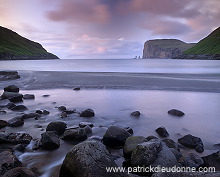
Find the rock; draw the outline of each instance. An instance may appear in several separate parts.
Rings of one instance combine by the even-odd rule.
[[[126,125],[120,124],[116,124],[115,126],[126,130],[128,133],[133,134],[133,129],[129,127]]]
[[[149,141],[144,137],[142,136],[131,136],[126,139],[125,144],[123,148],[123,153],[125,158],[130,158],[133,151],[136,146],[141,143]]]
[[[35,99],[35,95],[33,94],[25,94],[24,96],[23,94],[23,99]]]
[[[178,142],[186,147],[194,149],[197,148],[198,151],[199,149],[199,152],[203,152],[204,151],[203,144],[202,140],[200,138],[193,136],[189,134],[187,135],[186,135],[183,137],[178,139]],[[197,147],[198,146],[200,147]]]
[[[55,121],[57,122],[53,122],[49,123],[47,127],[46,126],[46,131],[51,131],[55,132],[59,135],[64,133],[67,127],[67,124],[63,122],[59,121]]]
[[[130,114],[130,115],[134,117],[140,117],[140,115],[141,115],[139,111],[135,111]]]
[[[183,157],[182,153],[176,149],[172,148],[170,148],[170,150],[174,155],[175,156],[177,161],[179,162],[179,159]]]
[[[147,140],[149,141],[153,139],[159,139],[156,137],[151,135],[151,136],[146,137]]]
[[[126,131],[127,130],[114,126],[112,126],[108,128],[103,137],[103,140],[102,140],[105,145],[111,147],[117,147],[124,146],[126,140],[131,134]]]
[[[90,126],[92,128],[94,125],[92,123],[88,122],[80,122],[79,125],[80,128],[85,128],[83,127]]]
[[[25,152],[26,145],[22,144],[19,144],[15,146],[14,149],[15,150],[21,152]]]
[[[175,116],[176,116],[180,117],[185,115],[185,113],[179,110],[175,109],[172,109],[168,111],[168,114]]]
[[[19,88],[16,86],[14,85],[10,85],[6,87],[5,86],[4,91],[9,92],[13,92],[18,93],[19,92]]]
[[[129,176],[125,173],[119,172],[113,172],[111,173],[106,171],[106,167],[117,167],[117,166],[111,157],[105,146],[101,143],[96,141],[85,141],[74,146],[72,150],[68,153],[67,154],[64,160],[60,170],[60,176],[58,177],[67,177],[71,176],[78,177],[125,177]]]
[[[3,107],[8,107],[8,104],[11,103],[9,99],[3,99],[5,100],[0,100],[0,108]]]
[[[45,115],[49,115],[51,113],[49,111],[45,110],[43,110],[42,114]]]
[[[2,95],[1,96],[2,99],[8,99],[12,102],[21,102],[23,97],[23,95],[18,93],[12,92],[10,92],[4,91]]]
[[[17,71],[0,71],[0,79],[1,81],[18,79],[21,77],[19,76]]]
[[[62,112],[60,116],[62,118],[66,118],[68,115],[64,112]]]
[[[17,167],[15,168],[14,168],[6,172],[2,177],[36,177],[38,176],[34,174],[30,169],[23,167]]]
[[[204,152],[204,148],[203,144],[198,144],[195,149],[196,151],[200,153]]]
[[[8,102],[7,108],[10,109],[14,108],[16,105],[14,103],[10,102],[9,104]]]
[[[165,128],[166,127],[160,127],[155,130],[158,134],[159,136],[164,137],[168,137],[169,135],[169,134]]]
[[[185,158],[185,162],[184,166],[189,167],[193,168],[192,167],[198,168],[198,167],[203,165],[204,162],[202,158],[196,154],[195,153],[192,153],[188,154]]]
[[[73,87],[73,90],[78,91],[81,89],[79,87],[75,87],[74,89]]]
[[[22,164],[13,153],[9,150],[4,150],[6,151],[0,152],[0,176],[7,172],[8,171],[16,167],[21,167],[22,165]]]
[[[52,150],[56,149],[60,147],[60,142],[59,138],[55,133],[47,131],[48,132],[46,132],[42,134],[41,133],[41,138],[39,144],[39,148],[41,148],[47,150]]]
[[[51,95],[46,94],[41,97],[49,97]]]
[[[64,110],[63,113],[70,114],[72,114],[76,112],[76,110],[74,108],[73,110],[67,109],[68,110]]]
[[[95,115],[94,111],[92,109],[88,109],[84,111],[83,110],[80,114],[80,117],[94,117]]]
[[[35,113],[39,114],[43,114],[44,113],[40,110],[36,110]]]
[[[179,151],[179,148],[177,144],[171,139],[163,139],[162,141],[170,148],[177,149],[175,150]]]
[[[202,158],[204,162],[205,166],[210,167],[215,167],[216,172],[217,171],[220,171],[220,151],[218,151],[216,152],[211,154],[207,156],[202,157]]]
[[[36,113],[30,113],[22,115],[23,120],[24,119],[28,119],[32,118],[36,119],[40,118],[40,114]]]
[[[28,109],[26,106],[22,105],[17,105],[13,107],[12,106],[11,110],[16,111],[20,111],[20,112],[24,111]]]
[[[91,134],[92,133],[92,129],[88,124],[87,126],[83,128],[87,134]]]
[[[68,109],[64,106],[62,106],[58,107],[59,112],[60,111],[64,111]]]
[[[83,141],[87,139],[87,134],[85,130],[81,128],[77,128],[79,129],[73,129],[67,130],[65,131],[62,139],[64,140],[73,141]]]
[[[23,125],[24,125],[24,121],[22,117],[20,116],[16,116],[18,117],[15,117],[11,119],[8,121],[8,125],[11,127],[19,127]]]
[[[4,120],[0,120],[0,129],[6,127],[8,124],[8,122]]]
[[[134,149],[131,155],[131,165],[134,166],[148,166],[152,164],[156,159],[158,155],[162,148],[162,146],[161,142],[157,139],[153,139],[147,142],[144,142],[140,144],[137,145]]]
[[[32,138],[29,134],[25,133],[12,133],[0,132],[0,144],[4,143],[5,145],[6,143],[13,144],[29,144],[32,139]]]

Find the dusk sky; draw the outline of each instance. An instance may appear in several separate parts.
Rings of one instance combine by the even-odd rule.
[[[151,39],[166,38],[176,38],[188,42],[197,42],[208,34],[220,25],[220,0],[1,0],[0,7],[0,25],[11,29],[23,36],[29,39],[39,42],[50,52],[55,54],[59,57],[64,59],[87,58],[132,58],[135,56],[142,56],[144,42]]]

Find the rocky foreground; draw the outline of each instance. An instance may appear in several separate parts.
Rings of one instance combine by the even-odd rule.
[[[34,100],[36,95],[30,94],[23,95],[19,93],[20,89],[17,86],[11,85],[4,88],[4,91],[0,98],[0,114],[5,115],[10,110],[21,113],[20,116],[13,117],[9,120],[0,119],[0,149],[0,175],[4,177],[17,177],[21,176],[30,177],[34,177],[42,175],[38,169],[34,168],[29,169],[22,164],[16,156],[16,152],[24,153],[29,144],[33,142],[32,151],[51,151],[62,147],[61,141],[68,142],[75,144],[70,152],[67,153],[60,170],[59,177],[111,177],[142,176],[163,177],[167,176],[174,177],[182,176],[189,177],[215,177],[220,176],[220,155],[219,151],[209,155],[201,157],[198,155],[204,151],[204,145],[202,139],[190,134],[183,136],[176,142],[169,138],[169,131],[164,127],[159,127],[155,130],[159,137],[151,136],[146,137],[140,136],[133,136],[133,131],[131,127],[123,126],[109,126],[101,140],[95,137],[88,139],[93,132],[94,125],[89,121],[96,118],[94,109],[87,109],[81,112],[74,109],[69,109],[64,106],[56,107],[60,112],[60,117],[63,121],[54,121],[49,123],[46,128],[42,130],[41,138],[37,139],[33,139],[28,133],[13,133],[9,131],[15,128],[23,126],[27,119],[39,119],[51,113],[46,110],[32,110],[20,103],[25,99]],[[137,167],[150,167],[156,167],[160,166],[165,167],[190,167],[198,170],[201,167],[215,167],[216,173],[203,173],[199,172],[195,173],[147,173],[133,170],[129,172],[129,169],[134,169]],[[77,127],[67,127],[66,118],[71,114],[77,114],[81,117],[85,117],[89,120],[86,122],[81,122]],[[107,172],[106,167],[118,167],[115,161],[119,156],[124,158],[123,166],[126,171]],[[177,117],[183,117],[185,113],[176,109],[170,109],[167,114]],[[186,156],[182,154],[181,150],[186,148],[194,150]],[[130,116],[137,118],[141,116],[140,111],[133,111]],[[115,150],[121,150],[122,154],[117,154],[111,153]],[[36,125],[36,128],[42,128],[42,125]],[[75,88],[74,91],[79,91],[81,88]],[[8,127],[7,132],[5,131],[4,127]],[[44,95],[45,98],[50,95]],[[28,113],[24,112],[28,109]]]

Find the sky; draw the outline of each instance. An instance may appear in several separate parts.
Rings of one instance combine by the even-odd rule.
[[[220,0],[1,0],[0,7],[0,26],[6,27],[31,40],[41,43],[45,49],[63,59],[125,58],[132,58],[135,56],[142,56],[144,42],[148,40],[165,38],[168,39],[179,39],[185,42],[197,42],[206,36],[216,28],[220,26]]]

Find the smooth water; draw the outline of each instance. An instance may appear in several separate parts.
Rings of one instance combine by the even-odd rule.
[[[207,74],[220,73],[220,61],[214,60],[185,60],[163,59],[94,59],[96,60],[88,59],[80,59],[76,60],[70,59],[61,59],[59,60],[24,60],[4,61],[0,61],[0,70],[21,70],[44,71],[64,71],[87,72],[117,72],[140,73],[172,73],[203,74]]]

